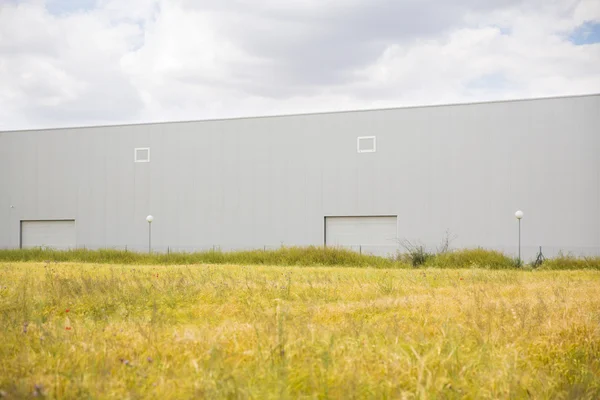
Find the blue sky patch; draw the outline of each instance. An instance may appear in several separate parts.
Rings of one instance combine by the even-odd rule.
[[[510,82],[509,82],[503,73],[497,72],[480,76],[472,80],[467,83],[467,88],[472,89],[484,89],[490,91],[500,91],[510,86]]]
[[[512,34],[512,30],[508,27],[504,26],[495,26],[501,31],[499,32],[503,35],[507,35],[508,36]]]
[[[79,0],[75,1],[71,0],[46,0],[46,8],[51,14],[56,15],[64,15],[83,11],[87,11],[96,8],[96,0]]]
[[[589,44],[600,43],[600,22],[592,21],[588,21],[576,28],[569,36],[569,40],[576,45],[584,45]]]

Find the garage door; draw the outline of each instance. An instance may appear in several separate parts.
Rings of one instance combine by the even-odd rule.
[[[326,245],[331,246],[340,246],[363,252],[380,255],[387,255],[395,252],[397,245],[397,216],[356,216],[354,217],[326,217],[325,222],[325,235]]]
[[[47,220],[43,221],[21,221],[21,248],[42,247],[48,247],[56,249],[67,249],[76,247],[76,233],[74,220]]]

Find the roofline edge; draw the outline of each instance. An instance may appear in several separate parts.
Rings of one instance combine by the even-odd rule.
[[[155,125],[178,124],[208,122],[231,121],[254,119],[280,118],[338,114],[370,112],[402,110],[408,109],[425,108],[432,108],[475,105],[482,105],[504,103],[562,99],[600,96],[600,92],[594,93],[525,98],[521,98],[498,100],[476,101],[457,103],[446,103],[425,105],[405,106],[364,109],[354,109],[331,111],[265,115],[255,116],[246,116],[223,118],[202,119],[192,120],[177,120],[171,121],[149,122],[126,123],[120,124],[94,125],[70,126],[46,128],[20,129],[0,131],[0,134],[5,133],[30,132],[83,129],[108,128]]]

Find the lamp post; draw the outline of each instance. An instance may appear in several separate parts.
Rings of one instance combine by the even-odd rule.
[[[148,223],[149,234],[148,239],[148,245],[149,253],[151,253],[151,225],[154,219],[155,218],[151,215],[147,215],[146,220]]]
[[[522,220],[524,213],[520,210],[519,210],[515,212],[515,217],[517,218],[518,222],[518,253],[519,267],[521,264],[521,218]]]

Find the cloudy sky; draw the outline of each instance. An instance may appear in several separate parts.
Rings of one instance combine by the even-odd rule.
[[[122,0],[0,0],[0,130],[217,118],[449,103],[592,93],[600,92],[600,0]]]

